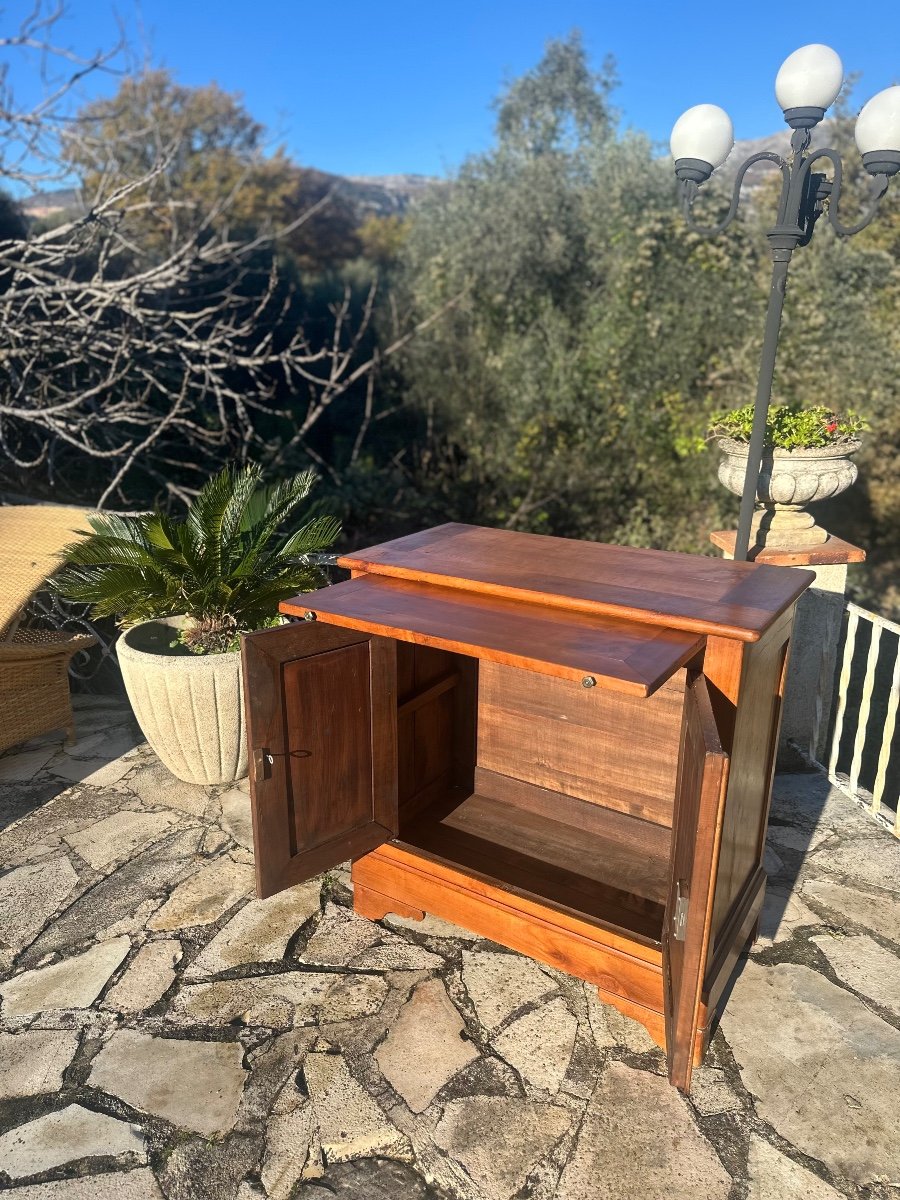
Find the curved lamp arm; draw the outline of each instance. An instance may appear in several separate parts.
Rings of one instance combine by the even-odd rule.
[[[726,216],[715,226],[705,226],[694,223],[692,211],[699,185],[690,181],[683,183],[682,206],[686,223],[692,231],[704,236],[714,236],[724,231],[734,219],[738,211],[743,181],[748,169],[757,162],[768,161],[777,165],[782,173],[783,181],[783,195],[790,183],[790,170],[785,160],[773,152],[763,151],[749,157],[741,166],[736,176],[731,204]]]
[[[842,237],[852,236],[868,226],[877,213],[879,204],[889,185],[889,176],[882,174],[874,176],[869,203],[869,207],[858,223],[848,226],[843,224],[838,214],[842,185],[842,165],[840,157],[835,150],[826,148],[814,151],[805,164],[807,173],[816,160],[826,158],[833,164],[834,174],[828,206],[828,219],[838,235]]]

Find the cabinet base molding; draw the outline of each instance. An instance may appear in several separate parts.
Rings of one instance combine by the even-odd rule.
[[[377,920],[390,913],[417,919],[427,912],[595,985],[602,1000],[616,1005],[624,1013],[644,1023],[655,1040],[664,1046],[663,997],[661,949],[643,946],[585,920],[534,901],[393,844],[387,844],[353,862],[354,910],[360,915]]]
[[[389,914],[418,921],[424,920],[425,914],[424,910],[409,905],[398,899],[388,897],[379,892],[363,886],[354,882],[354,911],[359,915],[373,921],[379,921]]]
[[[352,862],[354,912],[373,921],[391,914],[421,921],[427,912],[595,985],[600,1000],[643,1025],[654,1042],[666,1051],[661,950],[640,946],[594,924],[533,901],[391,842]],[[750,947],[764,894],[764,876],[746,889],[730,952],[718,956],[703,993],[692,1057],[694,1067],[702,1063],[728,984],[743,949]]]

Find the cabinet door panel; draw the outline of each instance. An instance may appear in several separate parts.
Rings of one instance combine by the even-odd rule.
[[[674,811],[670,882],[662,944],[667,1054],[670,1082],[684,1091],[689,1091],[700,1001],[708,951],[711,909],[729,763],[720,740],[705,678],[699,674],[690,676],[686,690]]]
[[[375,848],[397,833],[396,645],[392,640],[311,623],[292,625],[245,636],[242,640],[245,702],[251,767],[251,799],[258,895],[262,898]]]

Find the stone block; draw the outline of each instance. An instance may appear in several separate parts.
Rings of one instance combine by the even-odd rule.
[[[400,1012],[386,1038],[375,1054],[379,1069],[413,1112],[420,1113],[425,1110],[440,1090],[464,1067],[479,1056],[476,1048],[468,1040],[463,1040],[464,1024],[440,979],[431,979],[419,984]]]
[[[190,1041],[159,1037],[129,1029],[115,1032],[94,1060],[88,1083],[117,1097],[134,1108],[209,1137],[227,1132],[233,1127],[246,1074],[242,1065],[243,1051],[238,1043]]]

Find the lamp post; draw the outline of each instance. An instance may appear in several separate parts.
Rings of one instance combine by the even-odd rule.
[[[755,162],[773,162],[783,175],[775,225],[767,233],[773,264],[753,422],[734,553],[735,560],[746,561],[762,457],[788,270],[794,250],[810,242],[817,219],[825,213],[837,234],[844,237],[857,233],[872,221],[892,176],[900,172],[900,86],[889,87],[872,98],[859,113],[854,134],[864,167],[873,178],[869,208],[857,223],[845,226],[839,215],[842,175],[841,155],[829,148],[810,150],[812,131],[838,96],[844,79],[841,58],[827,46],[815,44],[799,48],[784,61],[776,77],[775,96],[792,131],[791,154],[784,158],[769,150],[751,155],[738,169],[729,211],[717,225],[705,226],[695,223],[692,209],[700,187],[725,161],[734,144],[732,123],[727,113],[716,105],[700,104],[685,111],[673,127],[670,144],[682,193],[682,206],[688,226],[697,233],[713,236],[724,231],[737,215],[745,173]],[[811,169],[822,158],[831,161],[833,178]]]

